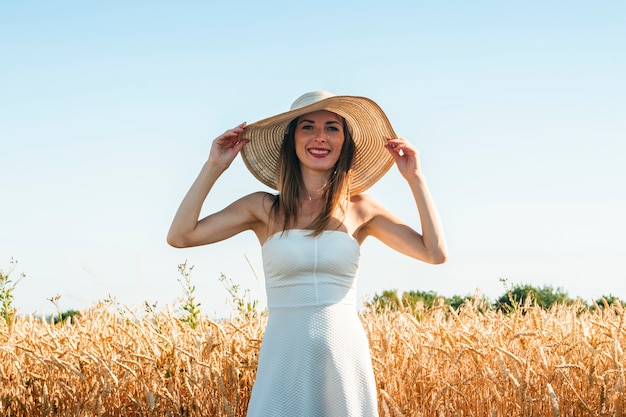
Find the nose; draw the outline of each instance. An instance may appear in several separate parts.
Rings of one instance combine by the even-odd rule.
[[[320,129],[316,132],[315,139],[316,141],[325,142],[327,138],[327,131],[326,133],[324,129]]]

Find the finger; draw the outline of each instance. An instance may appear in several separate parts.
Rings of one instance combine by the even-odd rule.
[[[234,144],[233,149],[237,152],[238,152],[242,149],[245,144],[249,142],[249,140],[247,139],[242,139]]]
[[[400,146],[411,146],[409,142],[404,138],[403,137],[400,137],[396,138],[388,138],[386,139],[387,143],[395,147]]]
[[[385,147],[389,152],[397,164],[403,157],[402,150],[389,144],[385,145]]]
[[[246,126],[247,122],[243,122],[231,129],[225,131],[224,134],[234,134],[232,133],[238,134],[244,131]]]
[[[402,140],[398,139],[387,139],[387,143],[386,145],[390,150],[394,150],[397,154],[398,153],[403,149],[404,144]]]
[[[406,152],[406,147],[401,141],[399,142],[394,140],[394,141],[389,140],[387,144],[385,145],[387,149],[399,156],[404,156]]]
[[[403,154],[414,155],[419,153],[417,148],[415,147],[409,142],[404,138],[399,138],[395,139],[388,139],[388,144],[398,151],[402,150]]]
[[[240,133],[244,131],[247,124],[247,122],[243,122],[237,126],[236,127],[232,129],[232,131]]]

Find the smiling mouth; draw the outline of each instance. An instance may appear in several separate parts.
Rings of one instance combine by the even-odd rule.
[[[321,156],[328,155],[330,152],[330,150],[320,149],[309,149],[309,152],[314,155]]]

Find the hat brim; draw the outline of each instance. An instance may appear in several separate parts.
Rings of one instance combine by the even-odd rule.
[[[385,147],[388,138],[397,137],[384,111],[371,99],[355,96],[332,96],[301,108],[288,111],[247,125],[242,137],[249,140],[242,149],[241,154],[246,167],[260,182],[273,189],[277,190],[277,169],[280,150],[284,136],[290,122],[301,115],[321,110],[334,112],[345,119],[355,142],[355,154],[350,175],[349,191],[352,196],[363,192],[379,180],[393,166],[393,159]]]

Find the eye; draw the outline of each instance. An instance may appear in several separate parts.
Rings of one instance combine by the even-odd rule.
[[[336,132],[340,130],[339,129],[337,126],[332,125],[327,127],[327,130]]]
[[[301,128],[303,130],[309,130],[313,129],[313,126],[312,125],[304,124],[306,125],[302,125]]]

